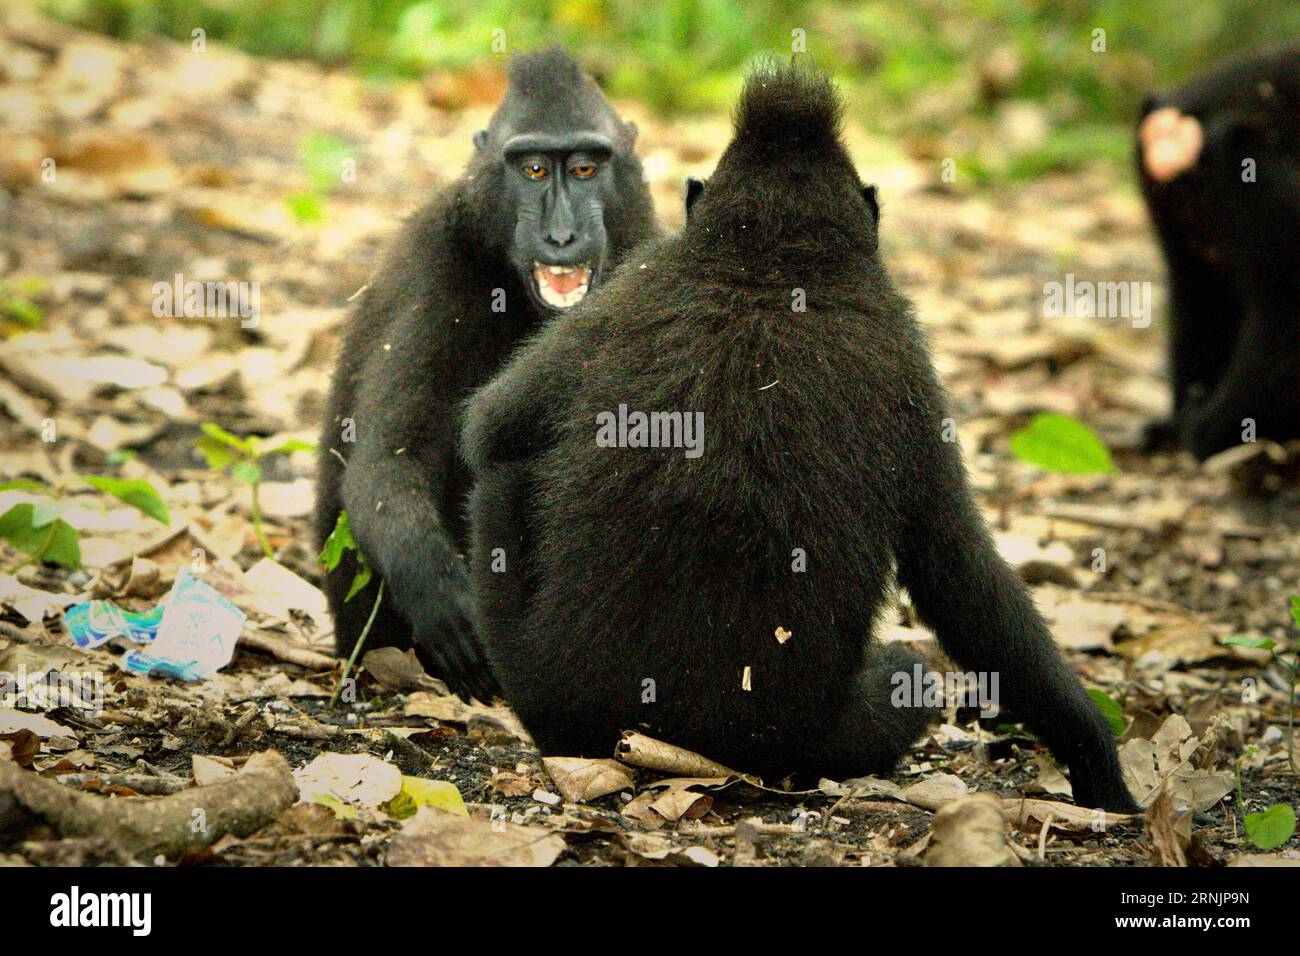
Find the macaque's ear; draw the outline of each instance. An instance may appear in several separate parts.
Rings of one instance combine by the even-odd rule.
[[[639,129],[636,123],[630,120],[623,123],[627,140],[627,145],[629,149],[633,147],[639,133]]]
[[[482,152],[485,148],[488,141],[489,135],[487,130],[482,129],[475,132],[473,136],[473,142],[476,150]]]
[[[870,212],[872,228],[871,232],[872,238],[871,250],[874,252],[879,247],[879,211],[878,194],[876,185],[871,184],[863,186],[861,193],[863,199]]]
[[[705,188],[705,181],[700,180],[689,176],[686,180],[685,203],[685,209],[686,217],[689,219],[692,207]]]
[[[870,211],[874,223],[879,223],[879,211],[877,186],[873,184],[863,186],[862,195],[864,200]]]

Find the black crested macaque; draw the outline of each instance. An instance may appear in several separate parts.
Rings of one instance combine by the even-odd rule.
[[[471,552],[487,650],[506,697],[545,754],[609,756],[622,730],[639,729],[769,779],[887,773],[923,732],[930,715],[905,688],[921,658],[900,646],[873,643],[873,625],[888,600],[895,573],[950,655],[965,667],[999,673],[1000,703],[1026,722],[1070,768],[1077,802],[1124,812],[1135,808],[1121,777],[1111,731],[1058,651],[1018,576],[998,555],[972,499],[957,444],[943,440],[946,401],[908,302],[894,290],[877,254],[877,192],[860,181],[839,136],[840,102],[828,78],[796,68],[761,67],[749,78],[737,109],[734,137],[709,181],[688,188],[688,218],[682,234],[638,249],[613,281],[543,330],[468,406],[462,443],[477,480],[470,504]]]
[[[514,58],[509,68],[509,91],[485,130],[475,135],[476,152],[462,176],[406,224],[356,304],[341,347],[320,448],[315,530],[321,544],[333,529],[340,509],[347,509],[353,534],[376,570],[376,580],[349,602],[344,599],[357,567],[350,555],[326,580],[340,655],[350,654],[373,605],[379,578],[386,582],[385,598],[366,645],[414,646],[424,666],[459,693],[487,700],[498,690],[473,629],[474,616],[469,574],[460,556],[467,536],[464,509],[470,478],[457,453],[458,416],[464,398],[498,371],[518,341],[599,285],[631,246],[654,232],[652,204],[634,148],[636,128],[618,118],[595,83],[563,52],[552,50]]]
[[[1146,101],[1138,129],[1138,165],[1142,189],[1167,262],[1171,305],[1169,359],[1173,390],[1173,419],[1153,425],[1147,433],[1152,445],[1178,444],[1201,459],[1254,438],[1300,439],[1300,45],[1242,55],[1172,91]]]

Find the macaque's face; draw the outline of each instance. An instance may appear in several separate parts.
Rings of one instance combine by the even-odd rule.
[[[1153,111],[1144,118],[1139,127],[1139,141],[1144,169],[1153,180],[1164,183],[1173,180],[1195,166],[1204,145],[1204,139],[1201,125],[1194,116],[1186,115],[1173,107],[1165,107]]]

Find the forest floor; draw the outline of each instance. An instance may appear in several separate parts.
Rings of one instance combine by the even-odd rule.
[[[923,864],[940,843],[967,863],[994,851],[1027,866],[1300,863],[1300,838],[1263,854],[1246,839],[1234,785],[1239,768],[1245,812],[1300,803],[1300,784],[1287,766],[1287,673],[1263,651],[1223,643],[1236,635],[1294,645],[1287,598],[1300,592],[1296,454],[1261,443],[1200,466],[1186,455],[1138,452],[1140,427],[1167,410],[1163,368],[1163,270],[1135,189],[1123,171],[1103,168],[995,188],[942,180],[943,158],[925,143],[890,144],[851,127],[847,138],[863,176],[881,185],[883,258],[916,307],[951,395],[967,464],[1002,551],[1027,579],[1062,648],[1085,682],[1123,704],[1122,760],[1134,792],[1155,805],[1143,818],[1107,819],[1071,808],[1067,782],[1031,737],[1015,726],[980,727],[973,711],[953,707],[888,781],[824,782],[820,790],[792,793],[673,761],[667,774],[619,762],[543,761],[504,706],[464,705],[390,654],[367,661],[354,701],[330,705],[339,674],[307,518],[312,501],[313,453],[298,450],[265,457],[257,495],[275,560],[265,559],[252,524],[250,486],[208,466],[193,447],[205,422],[235,433],[315,442],[341,316],[399,221],[460,170],[503,85],[494,71],[383,86],[308,65],[259,61],[213,46],[115,43],[36,19],[0,29],[0,481],[32,480],[43,487],[0,490],[0,512],[59,493],[62,517],[80,535],[80,570],[32,562],[0,543],[0,675],[93,677],[98,707],[0,708],[0,862],[41,864],[143,861],[156,852],[186,864],[574,863],[616,865]],[[119,638],[91,651],[74,647],[62,610],[94,598],[139,611],[153,607],[188,566],[248,614],[233,662],[209,679],[189,683],[126,673],[120,654],[137,646]],[[630,103],[617,105],[641,127],[639,146],[665,226],[679,225],[683,176],[708,174],[730,132],[726,116],[665,121]],[[1103,476],[1048,475],[1012,457],[1007,437],[1043,409],[1087,420],[1110,445],[1118,469]],[[1149,282],[1156,316],[1048,317],[1045,288],[1068,281]],[[156,285],[188,280],[256,283],[258,318],[158,315]],[[975,790],[1002,797],[1009,835],[991,851],[936,829],[936,809]],[[138,822],[186,800],[208,814],[225,800],[267,801],[163,846],[138,838]],[[72,478],[89,473],[148,480],[167,504],[166,525]],[[903,603],[882,624],[882,637],[938,650]],[[37,777],[95,798],[42,814],[47,791],[22,788]],[[286,798],[244,763],[260,751],[279,751],[269,776],[298,772]]]

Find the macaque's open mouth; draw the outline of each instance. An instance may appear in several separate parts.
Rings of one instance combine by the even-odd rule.
[[[590,264],[571,266],[549,265],[534,261],[532,270],[538,293],[543,302],[552,308],[565,309],[572,307],[584,297],[589,289],[592,273]]]

